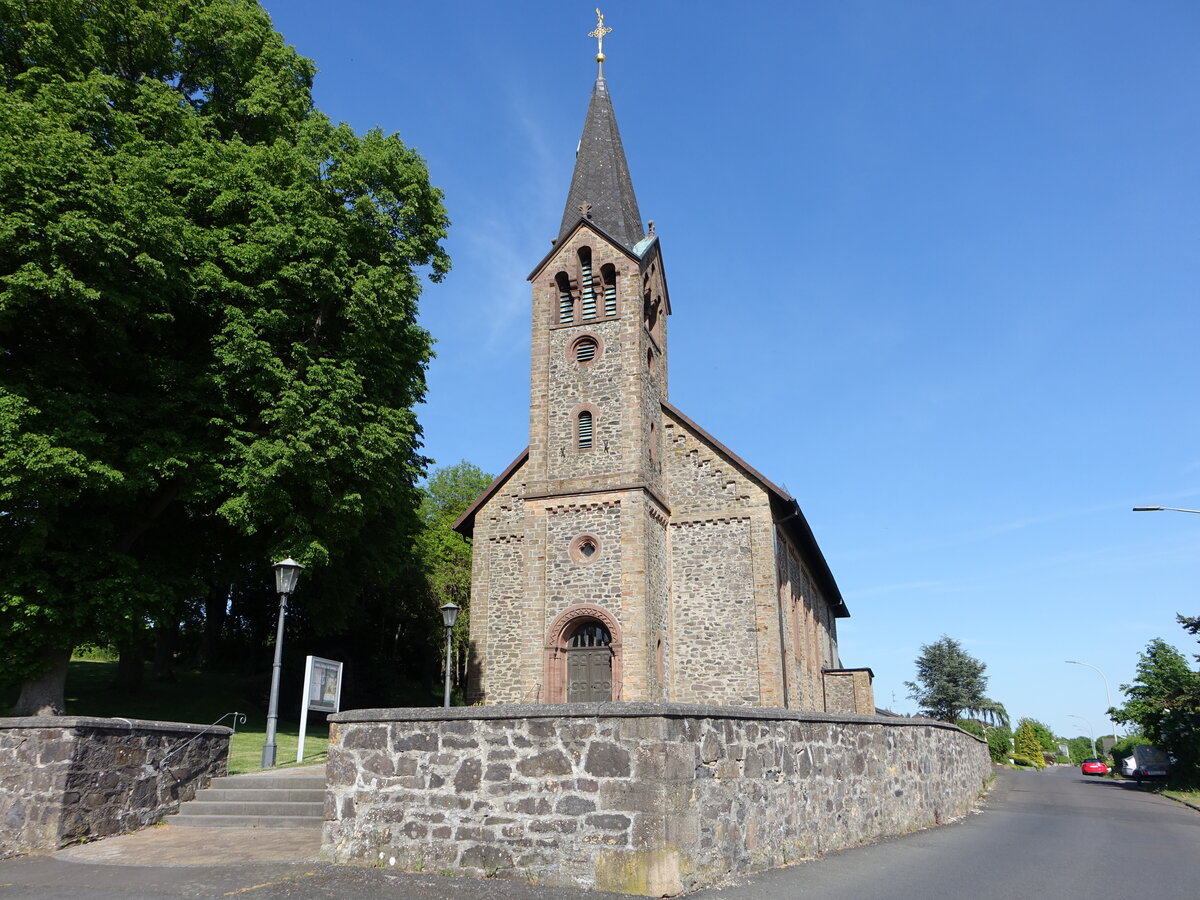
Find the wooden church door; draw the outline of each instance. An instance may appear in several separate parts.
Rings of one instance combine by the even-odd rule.
[[[568,702],[606,702],[612,700],[612,666],[611,635],[601,623],[591,622],[580,626],[572,635],[567,648]]]

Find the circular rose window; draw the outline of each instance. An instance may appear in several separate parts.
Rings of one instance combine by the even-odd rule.
[[[570,555],[573,561],[579,564],[590,564],[600,557],[601,543],[597,536],[590,534],[581,534],[572,540],[569,550]]]

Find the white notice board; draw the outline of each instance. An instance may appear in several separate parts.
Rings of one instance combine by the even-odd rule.
[[[303,758],[307,719],[309,709],[324,712],[339,712],[343,662],[311,656],[306,656],[306,661],[297,757],[297,762],[301,762]]]

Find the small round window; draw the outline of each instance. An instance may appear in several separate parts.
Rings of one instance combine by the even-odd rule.
[[[594,562],[601,555],[601,542],[597,536],[590,534],[581,534],[572,540],[569,550],[572,560],[578,564],[585,565]]]
[[[571,346],[571,357],[576,363],[585,364],[593,362],[598,356],[600,352],[599,344],[596,338],[588,335],[578,338]]]

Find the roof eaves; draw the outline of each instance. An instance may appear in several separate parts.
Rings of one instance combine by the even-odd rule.
[[[581,215],[575,225],[565,233],[563,237],[555,239],[554,244],[551,249],[538,263],[527,277],[528,281],[533,281],[559,249],[560,245],[570,240],[580,228],[586,226],[626,255],[632,260],[640,262],[641,257],[618,239],[605,231],[601,226]]]
[[[776,524],[786,529],[805,553],[815,576],[838,618],[847,618],[850,614],[826,560],[798,503],[791,495],[768,479],[665,399],[662,403],[663,408],[683,422],[770,493],[775,504],[781,507],[775,520]]]
[[[453,529],[469,538],[473,533],[475,515],[482,505],[494,496],[515,471],[527,460],[530,448],[526,447],[500,475],[496,477],[480,496],[459,518],[453,525]]]

